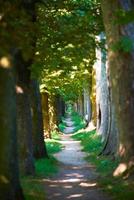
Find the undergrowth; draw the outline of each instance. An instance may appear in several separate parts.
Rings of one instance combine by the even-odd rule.
[[[76,132],[81,129],[85,127],[86,125],[86,123],[84,119],[76,112],[71,112],[70,117],[73,123],[74,128],[75,127],[73,132]],[[60,126],[58,126],[60,131],[64,132],[64,130],[67,126],[67,124],[63,121],[66,120],[66,115],[65,113],[65,117],[62,117],[62,122],[58,125]]]
[[[119,163],[119,159],[113,160],[108,157],[104,156],[98,156],[102,148],[100,137],[95,134],[96,133],[95,130],[88,132],[86,132],[77,133],[71,137],[78,140],[80,140],[83,147],[83,151],[87,152],[88,153],[86,159],[87,161],[92,163],[94,164],[99,175],[98,182],[99,186],[103,188],[102,189],[110,194],[113,198],[113,200],[134,200],[134,182],[132,181],[122,179],[124,178],[118,177],[118,178],[113,177],[113,173]]]
[[[49,158],[45,158],[36,160],[35,163],[35,175],[33,176],[29,176],[21,177],[21,184],[24,192],[25,198],[25,200],[45,200],[45,193],[43,179],[51,177],[53,174],[58,172],[58,164],[57,160],[53,157],[53,154],[58,152],[62,149],[62,145],[58,142],[58,139],[60,139],[60,136],[57,132],[53,132],[52,134],[52,138],[54,139],[45,139],[47,151],[49,156]]]

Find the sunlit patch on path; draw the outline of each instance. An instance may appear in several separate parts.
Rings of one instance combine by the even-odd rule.
[[[67,199],[74,200],[110,200],[110,198],[105,195],[98,186],[97,181],[97,175],[92,165],[87,163],[84,159],[86,155],[85,153],[81,151],[81,147],[79,142],[77,141],[73,141],[70,137],[69,135],[64,135],[63,134],[61,143],[64,145],[64,149],[60,152],[56,154],[55,155],[60,164],[60,168],[59,173],[52,177],[53,178],[45,179],[43,180],[45,184],[45,188],[47,200],[69,200]]]

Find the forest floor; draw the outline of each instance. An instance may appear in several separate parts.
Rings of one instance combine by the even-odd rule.
[[[111,200],[111,198],[107,196],[108,195],[104,193],[101,188],[99,188],[97,183],[98,175],[95,170],[94,166],[86,161],[85,159],[86,155],[86,153],[82,152],[80,142],[78,141],[73,140],[70,135],[62,135],[61,139],[61,143],[65,146],[64,147],[59,153],[54,154],[55,158],[58,160],[59,164],[59,168],[58,173],[57,173],[50,178],[47,178],[42,181],[46,184],[45,185],[46,200],[54,200],[52,199],[61,200]]]

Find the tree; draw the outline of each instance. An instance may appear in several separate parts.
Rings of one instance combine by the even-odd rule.
[[[42,102],[43,114],[43,123],[45,134],[45,135],[47,138],[51,138],[50,122],[49,115],[49,94],[46,92],[42,92],[42,96],[41,94],[42,98]]]
[[[17,121],[18,129],[19,147],[19,151],[18,149],[19,154],[19,158],[20,170],[22,174],[34,174],[34,164],[33,149],[32,130],[32,118],[31,111],[30,92],[30,72],[28,68],[29,66],[29,62],[24,61],[24,60],[22,56],[22,52],[20,52],[18,51],[14,57],[15,62],[16,66],[16,83],[17,83],[16,87],[17,97]]]
[[[0,142],[0,199],[11,200],[20,200],[24,199],[21,188],[19,180],[18,160],[17,149],[17,137],[16,116],[16,104],[15,87],[15,83],[13,66],[9,57],[8,56],[2,57],[0,55],[0,106],[0,128],[1,132],[0,133],[1,137]]]
[[[43,120],[42,109],[41,100],[41,96],[39,88],[39,84],[37,80],[31,80],[31,100],[32,118],[32,132],[34,155],[35,158],[41,158],[49,156],[47,154],[47,153],[45,144],[44,139]]]
[[[104,141],[106,137],[108,128],[108,119],[109,114],[108,105],[108,89],[107,80],[106,63],[106,53],[103,45],[103,48],[100,48],[96,50],[97,61],[96,64],[96,92],[97,116],[97,133],[102,136],[102,141]],[[101,33],[98,38],[97,40],[104,40],[104,33]]]
[[[103,17],[106,33],[107,42],[108,48],[108,60],[110,79],[111,85],[110,85],[112,93],[114,106],[115,106],[115,112],[116,114],[120,137],[120,147],[119,152],[122,158],[122,162],[125,164],[125,169],[129,168],[133,166],[134,146],[134,125],[133,121],[134,115],[134,94],[133,90],[134,72],[133,74],[134,66],[134,51],[133,46],[134,24],[132,20],[134,4],[132,0],[128,1],[120,0],[112,1],[114,0],[107,1],[101,0],[102,5]]]
[[[95,58],[95,53],[94,49],[96,45],[94,35],[98,34],[103,27],[100,15],[100,3],[97,1],[75,1],[72,0],[68,1],[48,1],[43,5],[38,6],[38,16],[37,20],[39,25],[39,34],[36,46],[37,48],[35,58],[35,62],[32,67],[33,73],[38,76],[41,82],[47,89],[49,91],[61,94],[64,99],[70,100],[66,98],[77,99],[84,86],[85,82],[88,82],[90,68],[91,68],[94,62]]]

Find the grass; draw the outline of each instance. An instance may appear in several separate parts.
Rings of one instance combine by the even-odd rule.
[[[71,113],[71,118],[73,122],[73,124],[75,127],[74,132],[76,132],[81,129],[85,127],[86,125],[86,123],[84,119],[82,119],[82,118],[78,113],[74,112]],[[60,129],[63,133],[65,128],[66,128],[66,124],[62,121],[59,125],[58,128],[59,126],[59,131]],[[62,120],[65,120],[66,118],[67,117],[62,117]]]
[[[60,138],[61,134],[57,131],[55,130],[51,132],[51,135],[52,139],[56,140],[60,140]]]
[[[45,194],[44,187],[42,182],[39,178],[31,177],[24,177],[21,179],[21,183],[23,190],[25,198],[25,200],[45,200]]]
[[[47,139],[45,140],[46,144],[46,147],[49,155],[49,159],[47,158],[40,159],[35,161],[35,176],[29,176],[21,177],[21,184],[24,192],[25,198],[25,200],[45,200],[45,190],[43,180],[44,178],[48,178],[52,176],[54,174],[58,172],[58,164],[57,160],[53,157],[53,154],[58,152],[62,149],[62,145],[58,142],[58,139],[60,139],[60,135],[57,135],[59,134],[55,132],[51,134],[54,139]]]
[[[98,157],[98,155],[102,148],[101,140],[100,139],[98,135],[97,137],[95,130],[90,132],[84,132],[75,134],[71,137],[77,140],[80,140],[83,147],[83,151],[87,152],[88,153],[86,159],[89,162],[93,163],[96,167],[96,169],[99,175],[99,178],[98,183],[101,188],[102,186],[102,189],[110,194],[113,198],[113,200],[134,200],[134,181],[126,180],[120,177],[116,178],[112,176],[113,172],[116,168],[118,166],[119,160],[118,158],[114,161],[109,158],[105,156]]]
[[[48,154],[51,155],[55,153],[57,153],[62,149],[62,145],[56,140],[52,139],[47,139],[45,140],[46,142],[46,146]]]

